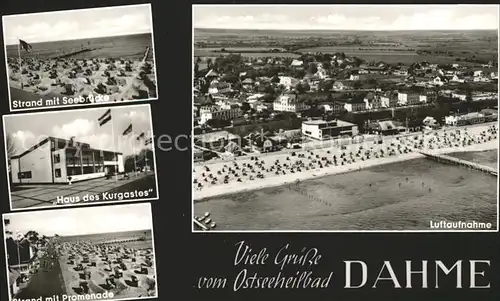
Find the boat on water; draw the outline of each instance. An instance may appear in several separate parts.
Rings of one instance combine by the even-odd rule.
[[[194,216],[193,219],[194,229],[198,231],[209,231],[215,229],[216,225],[216,223],[210,218],[210,214],[211,213],[207,212],[202,216]]]

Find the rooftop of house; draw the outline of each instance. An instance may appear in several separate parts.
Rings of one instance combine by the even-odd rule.
[[[213,132],[196,135],[194,138],[199,142],[204,143],[210,143],[219,141],[223,139],[227,140],[231,140],[240,139],[240,137],[231,133],[227,131],[215,131],[217,132]]]
[[[11,238],[5,239],[8,261],[8,266],[16,266],[20,264],[26,264],[32,261],[34,257],[31,257],[31,254],[35,255],[37,252],[32,252],[33,248],[30,243],[26,240],[19,242]]]
[[[331,124],[336,123],[336,126],[340,126],[338,127],[345,126],[354,126],[355,124],[346,121],[338,120],[339,119],[327,121],[321,119],[317,119],[315,120],[311,120],[303,121],[303,124],[310,125],[316,125]]]
[[[49,142],[54,142],[54,147],[57,151],[57,149],[74,149],[79,150],[98,151],[102,151],[107,153],[122,154],[121,152],[117,152],[104,150],[95,149],[90,147],[90,144],[69,139],[60,138],[51,136],[48,136],[33,146],[22,153],[18,155],[12,156],[11,159],[18,159],[31,152],[39,148]]]
[[[498,115],[498,109],[487,109],[489,108],[481,110],[481,113],[488,115]]]
[[[218,77],[219,75],[215,70],[211,69],[205,74],[205,77]]]

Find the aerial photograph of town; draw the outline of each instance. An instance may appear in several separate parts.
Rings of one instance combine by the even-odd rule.
[[[194,5],[193,10],[193,230],[243,231],[496,231],[498,226],[498,47],[499,5],[309,5]]]

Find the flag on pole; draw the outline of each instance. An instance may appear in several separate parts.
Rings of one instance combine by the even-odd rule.
[[[145,145],[148,145],[152,143],[152,138],[149,138],[145,140]]]
[[[137,142],[138,141],[143,138],[144,138],[145,134],[143,131],[137,138]]]
[[[98,117],[99,126],[102,126],[111,120],[111,109],[108,109],[99,119]]]
[[[122,134],[124,136],[125,136],[131,133],[132,131],[132,124],[130,124],[125,130]]]
[[[26,52],[30,52],[33,47],[30,44],[23,40],[19,39],[20,44],[21,48],[23,48]]]

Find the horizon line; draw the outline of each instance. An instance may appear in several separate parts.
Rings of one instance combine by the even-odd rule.
[[[109,36],[90,37],[76,38],[71,39],[55,40],[40,41],[34,42],[29,42],[24,39],[22,40],[24,41],[30,43],[28,44],[47,43],[53,42],[72,41],[80,40],[89,39],[110,38],[124,36],[131,35],[148,34],[153,35],[152,29],[151,31],[145,32],[130,33],[126,33]],[[5,46],[14,46],[19,44],[17,43],[13,43],[15,44],[5,44]],[[20,38],[16,37],[17,41],[18,40]]]
[[[145,229],[141,229],[127,230],[123,230],[107,232],[99,232],[85,233],[87,234],[81,233],[78,234],[64,235],[56,233],[55,233],[51,235],[46,235],[35,230],[30,230],[27,232],[31,231],[34,231],[42,235],[44,235],[48,237],[53,237],[56,235],[58,235],[60,237],[67,237],[83,235],[91,235],[106,234],[117,233],[126,232],[145,231],[152,231],[152,229],[151,228],[147,228]]]
[[[317,28],[315,29],[301,29],[297,28],[293,29],[277,29],[269,28],[253,29],[247,28],[243,29],[231,28],[202,27],[193,27],[193,29],[212,30],[224,30],[235,31],[239,30],[258,31],[365,31],[369,32],[380,31],[498,31],[500,28],[468,29],[386,29],[380,30],[358,29],[330,29],[326,28],[322,29]]]

